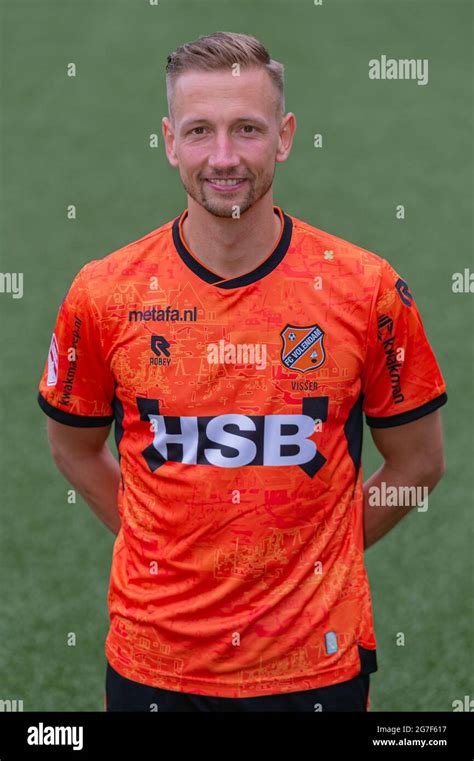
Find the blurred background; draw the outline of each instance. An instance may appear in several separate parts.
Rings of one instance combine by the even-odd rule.
[[[88,261],[102,257],[159,227],[187,207],[178,172],[167,163],[161,133],[161,119],[167,112],[164,75],[167,55],[185,42],[217,30],[253,33],[286,68],[286,110],[296,114],[297,130],[290,160],[276,167],[274,201],[287,213],[387,258],[411,288],[446,381],[449,401],[443,409],[448,469],[430,499],[427,513],[414,511],[365,554],[372,592],[379,671],[371,676],[372,711],[451,711],[453,701],[472,695],[473,507],[473,294],[452,292],[453,272],[473,271],[472,102],[472,6],[466,1],[411,0],[406,2],[324,0],[322,7],[309,0],[161,0],[154,6],[147,0],[1,0],[1,272],[23,272],[23,298],[0,293],[1,392],[0,699],[22,699],[24,711],[102,711],[105,674],[104,644],[108,628],[107,595],[113,537],[82,500],[68,504],[69,486],[52,462],[46,437],[46,418],[35,398],[59,304],[77,271]],[[368,76],[368,61],[382,57],[429,59],[429,81],[371,81]],[[382,463],[365,427],[363,465],[365,478]],[[76,204],[77,219],[67,219],[67,205]],[[323,148],[313,147],[314,134],[323,134]],[[67,77],[67,64],[76,64],[77,77]],[[148,147],[152,133],[159,134],[158,148]],[[67,646],[68,632],[76,633],[76,647]],[[405,206],[405,219],[396,219],[396,206]],[[405,647],[396,646],[399,632],[405,634]]]

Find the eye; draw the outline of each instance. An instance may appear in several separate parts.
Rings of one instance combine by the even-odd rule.
[[[247,131],[246,134],[252,134],[258,129],[253,125],[249,124],[245,124],[242,128]],[[201,135],[204,133],[202,132],[195,132],[198,130],[205,130],[205,126],[197,126],[199,127],[192,128],[189,132],[189,134],[193,134],[197,136]],[[251,130],[250,133],[248,130]]]

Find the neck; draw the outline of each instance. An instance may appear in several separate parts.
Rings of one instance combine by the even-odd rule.
[[[268,199],[264,198],[251,207],[238,219],[214,216],[188,196],[188,213],[182,225],[182,234],[187,247],[204,265],[224,279],[237,277],[256,268],[260,263],[268,257],[275,247],[281,232],[281,223],[278,215],[274,213],[272,199],[269,194]]]

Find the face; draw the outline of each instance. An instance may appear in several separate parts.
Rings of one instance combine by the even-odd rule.
[[[272,185],[276,162],[283,162],[289,154],[296,125],[295,118],[291,113],[277,121],[276,112],[276,88],[267,72],[261,68],[241,69],[239,76],[232,76],[232,70],[205,72],[191,71],[181,74],[175,81],[173,97],[173,123],[166,116],[162,121],[167,157],[172,165],[178,167],[182,182],[188,195],[214,216],[231,217],[237,205],[242,214],[268,193]],[[232,183],[222,181],[233,179]]]

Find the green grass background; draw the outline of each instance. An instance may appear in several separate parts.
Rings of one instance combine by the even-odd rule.
[[[46,419],[35,398],[58,306],[74,274],[89,260],[103,256],[165,223],[186,207],[186,197],[177,172],[168,165],[161,140],[161,117],[166,114],[164,71],[167,54],[186,41],[219,29],[255,34],[286,67],[286,107],[297,115],[297,132],[291,157],[275,171],[274,199],[286,212],[386,257],[409,282],[447,382],[449,401],[444,411],[448,471],[431,496],[428,513],[413,513],[366,554],[373,599],[379,670],[371,679],[372,711],[451,711],[453,700],[474,694],[472,682],[473,411],[472,294],[452,294],[451,274],[472,266],[472,28],[470,3],[458,1],[358,2],[324,1],[322,8],[306,1],[161,0],[156,8],[144,0],[51,1],[1,0],[1,272],[24,272],[24,299],[0,293],[1,387],[1,543],[0,698],[23,699],[25,710],[103,710],[105,664],[104,643],[108,626],[106,602],[113,537],[79,497],[76,505],[67,504],[68,485],[52,463],[46,439]],[[421,87],[413,81],[369,81],[368,60],[383,54],[397,58],[429,58],[429,84]],[[364,473],[367,477],[381,462],[365,428]],[[66,205],[76,203],[78,219],[66,220]],[[395,220],[395,205],[405,204],[406,220]],[[149,133],[160,134],[159,148],[148,148]],[[324,149],[313,149],[313,134],[324,135]],[[77,78],[65,76],[68,62],[77,63]],[[67,632],[76,632],[77,646],[67,647]],[[405,647],[396,647],[396,633],[405,633]]]

